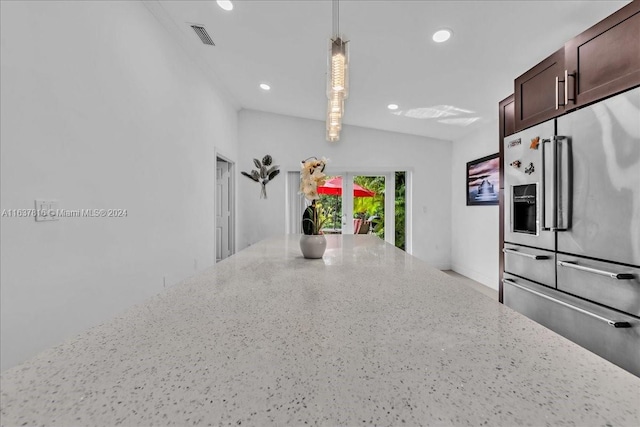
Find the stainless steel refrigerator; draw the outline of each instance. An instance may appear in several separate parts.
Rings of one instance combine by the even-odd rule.
[[[640,377],[640,87],[631,90],[512,135],[504,139],[505,214],[504,229],[504,303],[527,316]]]

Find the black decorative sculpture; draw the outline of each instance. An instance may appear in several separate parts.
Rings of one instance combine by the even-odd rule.
[[[261,191],[260,198],[267,198],[266,188],[266,184],[279,174],[279,166],[277,165],[271,166],[273,160],[271,156],[267,154],[263,157],[262,162],[257,159],[253,159],[254,164],[258,170],[253,170],[249,173],[242,171],[241,174],[261,184]]]

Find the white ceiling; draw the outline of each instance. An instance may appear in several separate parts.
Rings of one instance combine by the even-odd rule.
[[[450,140],[454,140],[497,118],[497,103],[513,92],[513,79],[561,47],[568,40],[625,5],[629,1],[467,1],[341,0],[339,30],[350,43],[350,95],[346,102],[344,123],[354,125]],[[326,106],[326,77],[328,42],[332,32],[332,2],[328,0],[235,0],[233,11],[223,11],[214,0],[201,1],[162,1],[150,7],[167,28],[194,57],[207,74],[220,84],[237,108],[253,109],[324,121]],[[449,42],[441,44],[432,43],[431,34],[441,27],[451,28],[455,34]],[[204,25],[216,46],[204,45],[190,27],[189,22]],[[440,106],[456,107],[445,116],[435,117],[433,107],[442,110]],[[257,87],[263,81],[273,86],[267,94]],[[394,102],[401,107],[395,115],[385,107]]]

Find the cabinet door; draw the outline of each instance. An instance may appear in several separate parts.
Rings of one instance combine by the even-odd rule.
[[[557,116],[564,112],[560,97],[560,80],[564,78],[564,48],[562,48],[522,75],[515,80],[515,131],[519,131]]]
[[[569,77],[568,94],[568,108],[584,105],[623,91],[640,84],[640,1],[636,0],[574,38],[565,44],[565,62]]]
[[[512,94],[499,103],[499,112],[500,134],[500,141],[501,143],[504,137],[515,133],[515,108],[514,95]]]

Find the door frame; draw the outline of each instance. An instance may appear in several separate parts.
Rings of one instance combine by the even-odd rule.
[[[213,171],[214,207],[213,216],[214,220],[213,249],[213,263],[217,263],[216,234],[217,225],[215,219],[217,210],[215,192],[217,188],[217,173],[216,173],[218,159],[229,164],[229,171],[230,175],[229,186],[229,195],[230,199],[229,204],[230,209],[229,228],[229,238],[230,256],[236,253],[236,214],[237,210],[236,199],[236,166],[234,161],[229,157],[221,153],[218,149],[214,147],[214,167]]]
[[[412,216],[413,208],[412,204],[413,186],[413,167],[404,167],[400,166],[394,167],[376,167],[372,168],[336,166],[330,164],[326,172],[329,176],[344,175],[347,173],[341,171],[349,171],[348,173],[352,175],[382,175],[391,174],[395,184],[395,172],[400,171],[405,171],[405,253],[412,254],[412,247],[413,221]],[[286,209],[285,230],[289,233],[293,232],[290,225],[290,214],[292,205],[295,201],[291,201],[290,191],[286,190]],[[393,205],[395,219],[395,203],[390,201],[395,201],[395,197],[389,198],[385,197],[385,212],[389,202]],[[395,222],[392,227],[394,229],[393,240],[395,240]],[[353,216],[353,205],[350,206],[351,216]],[[299,172],[299,170],[288,170],[287,172]],[[351,233],[353,233],[353,226],[351,223]],[[387,230],[387,224],[385,223],[385,230]],[[345,208],[343,204],[343,215]],[[352,188],[351,183],[347,184]],[[395,186],[394,188],[394,197],[395,195]],[[385,221],[387,217],[385,213]]]

